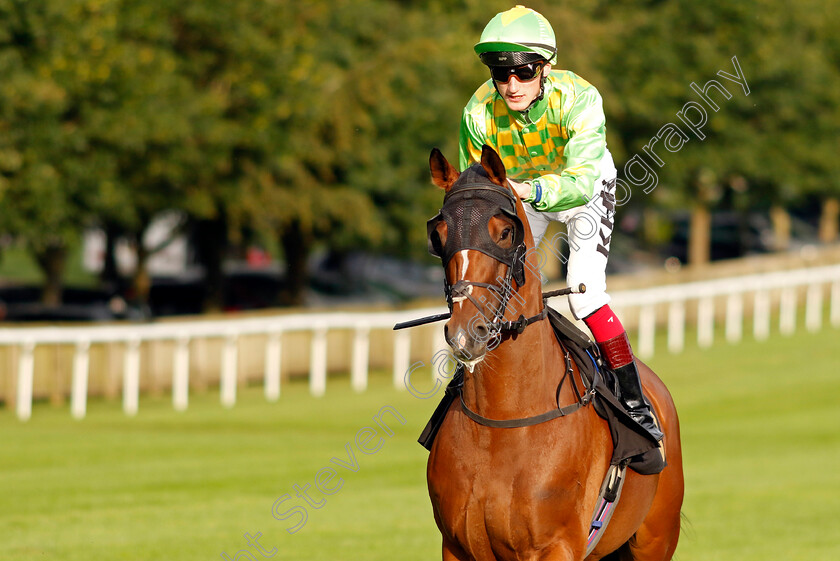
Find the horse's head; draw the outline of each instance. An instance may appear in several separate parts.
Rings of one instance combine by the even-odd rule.
[[[536,267],[526,249],[534,245],[523,207],[507,181],[504,165],[496,152],[485,144],[480,161],[460,174],[436,148],[431,152],[430,163],[433,182],[446,191],[442,210],[427,223],[429,249],[432,254],[441,257],[445,271],[447,300],[451,311],[451,317],[445,328],[446,339],[460,361],[471,367],[483,359],[487,351],[497,344],[505,330],[512,330],[509,316],[514,319],[521,316],[526,305],[531,309],[541,306],[541,298],[536,304],[526,302],[520,292],[529,276],[539,291],[539,281],[533,276]]]

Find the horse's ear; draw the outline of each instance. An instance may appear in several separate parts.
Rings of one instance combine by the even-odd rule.
[[[444,190],[448,191],[460,175],[456,168],[449,163],[438,148],[434,148],[430,155],[430,167],[433,183]]]
[[[490,180],[500,186],[507,187],[506,172],[502,160],[494,149],[485,144],[482,148],[481,163],[482,167],[487,173]]]

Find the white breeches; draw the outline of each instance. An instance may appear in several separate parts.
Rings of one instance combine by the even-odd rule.
[[[608,149],[600,163],[600,175],[595,184],[593,199],[585,205],[559,212],[541,212],[526,204],[525,209],[537,249],[551,220],[566,223],[566,233],[560,233],[547,240],[545,246],[537,251],[542,253],[540,261],[554,257],[564,260],[562,239],[569,245],[566,285],[576,287],[582,282],[586,287],[585,293],[568,295],[570,308],[577,319],[582,319],[609,302],[610,298],[606,291],[606,270],[615,211],[615,189],[616,169]]]

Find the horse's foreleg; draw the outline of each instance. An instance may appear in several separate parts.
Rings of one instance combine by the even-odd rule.
[[[468,555],[456,544],[444,538],[442,548],[442,561],[473,561],[473,559]]]
[[[656,523],[644,523],[638,530],[634,539],[629,541],[630,558],[636,561],[667,561],[671,560],[675,552],[679,535],[679,514],[675,520],[671,520],[667,527],[663,527],[663,521],[656,521]]]
[[[572,548],[568,543],[560,543],[541,554],[538,559],[541,561],[582,561],[584,552],[582,548]]]

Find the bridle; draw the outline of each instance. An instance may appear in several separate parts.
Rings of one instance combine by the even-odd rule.
[[[524,225],[516,213],[516,198],[509,190],[493,183],[471,169],[465,172],[446,194],[441,212],[427,222],[427,229],[430,253],[441,258],[445,269],[454,255],[466,249],[477,250],[508,266],[506,272],[498,284],[461,279],[450,285],[448,278],[444,280],[445,295],[451,315],[456,300],[467,299],[473,304],[482,316],[492,337],[499,338],[506,332],[521,333],[528,325],[546,318],[548,309],[543,305],[539,314],[526,318],[521,313],[518,319],[511,321],[504,320],[513,290],[513,281],[520,287],[525,285],[525,270],[526,246],[524,240]],[[492,216],[502,215],[513,223],[514,231],[511,247],[503,248],[490,238],[487,225]],[[491,314],[485,308],[486,301],[479,301],[471,292],[472,287],[485,288],[497,296],[499,304]],[[440,222],[446,222],[448,231],[445,244],[441,242],[437,229]]]
[[[475,306],[484,319],[492,337],[498,337],[505,332],[522,333],[527,326],[534,322],[539,321],[547,317],[547,309],[544,304],[539,314],[526,318],[521,313],[518,319],[510,321],[503,321],[510,298],[512,288],[511,279],[512,275],[508,274],[501,285],[465,280],[460,280],[450,286],[446,280],[447,300],[451,315],[455,298],[466,298]],[[473,286],[486,288],[498,295],[501,303],[494,313],[491,319],[481,303],[471,294],[469,288]]]
[[[446,297],[450,312],[445,317],[451,316],[455,299],[465,298],[472,302],[483,317],[490,332],[488,344],[497,343],[506,331],[521,334],[528,325],[545,319],[549,314],[546,299],[553,296],[575,292],[571,287],[542,294],[541,312],[527,318],[521,314],[515,321],[503,321],[512,292],[514,279],[520,287],[525,284],[524,269],[526,251],[522,221],[515,214],[515,198],[505,190],[512,200],[514,221],[504,207],[499,210],[513,221],[518,231],[508,255],[503,255],[498,251],[482,247],[480,243],[467,244],[469,248],[481,251],[508,265],[506,273],[500,284],[480,282],[461,279],[450,285],[448,279],[444,278]],[[536,425],[571,414],[588,405],[595,394],[594,381],[589,385],[585,377],[581,377],[585,392],[581,392],[576,383],[569,350],[562,344],[566,368],[556,391],[557,407],[541,414],[516,419],[494,419],[481,415],[467,406],[461,388],[464,379],[462,366],[460,379],[456,376],[452,390],[458,393],[461,409],[466,416],[477,423],[494,428],[518,428]],[[439,251],[445,248],[440,244],[435,245],[433,236],[436,232],[438,223],[443,216],[451,191],[444,200],[444,207],[438,215],[428,222],[430,251],[443,259],[444,267],[455,253],[467,248],[459,244],[448,251]],[[475,286],[488,289],[500,296],[501,304],[490,319],[482,303],[471,293],[470,288]],[[571,378],[576,401],[562,408],[559,404],[559,397],[564,381]],[[492,193],[502,189],[492,186],[472,185],[461,188],[472,197],[477,196],[470,191],[480,192],[489,188]],[[585,287],[582,283],[577,288],[577,292],[585,292]],[[448,234],[446,248],[450,247]]]
[[[554,296],[586,291],[584,285],[542,293],[541,312],[527,318],[522,314],[514,321],[504,321],[513,290],[514,280],[519,288],[525,285],[525,261],[527,253],[524,238],[524,225],[516,213],[516,197],[507,189],[489,181],[476,165],[464,171],[447,192],[440,212],[427,222],[428,247],[431,254],[441,258],[445,270],[454,255],[466,249],[477,250],[508,266],[505,275],[498,284],[460,279],[453,284],[444,276],[445,294],[450,313],[440,314],[396,324],[394,330],[450,319],[456,300],[468,299],[481,314],[490,333],[490,338],[500,341],[504,333],[522,333],[527,326],[547,318],[549,309],[545,300]],[[569,350],[564,350],[567,369],[557,389],[558,398],[564,381],[570,374],[577,398],[575,403],[531,417],[503,420],[487,418],[469,409],[464,402],[461,387],[464,379],[462,366],[447,390],[460,394],[462,412],[475,422],[495,428],[511,428],[531,426],[570,414],[589,404],[595,391],[584,382],[585,393],[581,394],[576,385]],[[491,217],[502,215],[514,224],[512,247],[503,248],[490,238],[488,225]],[[485,288],[498,296],[501,304],[490,315],[485,308],[486,299],[480,301],[472,294],[471,287]],[[445,244],[440,238],[437,229],[442,221],[448,226]]]
[[[527,251],[524,241],[524,225],[516,213],[516,198],[509,190],[490,181],[476,165],[464,171],[444,197],[444,204],[439,213],[427,222],[428,249],[431,254],[441,258],[445,269],[453,256],[464,249],[474,249],[492,257],[508,266],[505,276],[499,284],[487,283],[462,279],[452,284],[444,277],[445,295],[449,312],[397,323],[393,329],[398,330],[449,319],[456,299],[465,298],[475,305],[493,336],[498,337],[505,333],[522,333],[527,326],[546,318],[548,311],[545,301],[551,297],[585,291],[584,285],[542,293],[542,308],[539,313],[527,318],[521,314],[516,320],[508,321],[503,320],[513,291],[513,281],[520,287],[525,285],[525,262]],[[491,217],[501,214],[512,221],[515,231],[511,248],[501,248],[490,237],[486,227]],[[472,286],[488,289],[499,297],[500,305],[493,314],[488,314],[481,302],[472,295],[470,290]],[[442,243],[436,229],[440,222],[446,222],[448,229],[446,244]],[[471,227],[472,213],[467,211],[477,210],[479,228]]]

